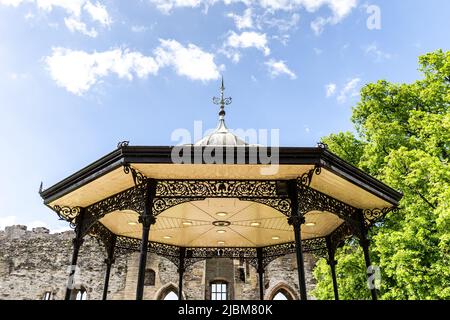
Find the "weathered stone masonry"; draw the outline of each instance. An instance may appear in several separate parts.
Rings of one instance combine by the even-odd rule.
[[[0,299],[15,300],[41,300],[46,292],[51,292],[53,299],[60,300],[64,298],[67,282],[74,233],[70,231],[50,235],[48,228],[36,228],[30,231],[25,226],[18,226],[5,227],[5,231],[0,231]],[[213,259],[205,261],[199,261],[185,271],[183,294],[185,299],[192,300],[208,299],[210,280],[223,279],[229,281],[232,291],[230,297],[235,299],[252,300],[259,300],[258,277],[256,270],[244,261],[234,260]],[[87,299],[92,300],[102,299],[106,256],[104,248],[94,239],[87,236],[80,252],[75,288],[86,290]],[[291,294],[291,298],[298,299],[298,287],[296,261],[292,254],[271,262],[267,268],[264,279],[265,298],[270,300],[279,288]],[[108,299],[135,299],[138,265],[138,253],[117,256],[111,272]],[[161,299],[171,291],[177,292],[178,280],[177,268],[169,260],[149,253],[146,270],[154,270],[154,284],[145,286],[144,299]],[[309,293],[315,285],[312,275],[312,270],[315,264],[315,258],[305,253],[305,265],[307,286]]]

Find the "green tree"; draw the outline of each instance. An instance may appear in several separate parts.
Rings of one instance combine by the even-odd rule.
[[[419,63],[423,78],[411,84],[396,84],[383,81],[366,85],[361,91],[361,101],[354,107],[352,120],[356,128],[356,134],[348,133],[333,134],[323,139],[332,152],[398,190],[404,193],[399,212],[391,213],[370,231],[372,261],[382,269],[382,285],[379,293],[382,299],[450,299],[450,173],[449,166],[450,128],[450,53],[440,50],[420,57]],[[365,284],[363,256],[355,241],[351,240],[336,252],[337,274],[340,296],[344,299],[368,299],[370,295]],[[326,261],[318,261],[314,274],[318,282],[314,295],[319,299],[333,299],[331,276]]]

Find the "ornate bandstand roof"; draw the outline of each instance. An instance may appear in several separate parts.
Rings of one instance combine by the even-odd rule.
[[[356,232],[360,221],[368,228],[379,218],[397,207],[401,194],[336,156],[323,145],[315,147],[265,147],[249,145],[229,131],[225,125],[225,105],[231,103],[231,98],[224,98],[224,88],[222,79],[221,96],[213,101],[220,106],[219,123],[215,131],[192,145],[184,146],[180,152],[184,159],[192,160],[181,163],[173,161],[174,146],[132,146],[127,143],[120,143],[116,149],[93,163],[41,192],[45,204],[64,219],[77,226],[80,215],[84,211],[83,233],[106,238],[113,236],[118,238],[116,246],[128,249],[138,249],[142,236],[141,220],[146,202],[150,198],[152,213],[156,218],[149,237],[151,251],[163,250],[166,256],[177,255],[175,248],[193,249],[191,256],[208,257],[208,250],[220,249],[232,256],[253,255],[244,251],[249,248],[264,248],[267,259],[292,250],[295,236],[289,218],[295,206],[306,220],[301,229],[301,238],[305,245],[304,250],[323,250],[326,238],[335,237],[339,241]],[[203,159],[196,161],[196,154],[211,146],[227,148],[241,154],[243,158],[223,156],[223,161],[209,163]],[[277,155],[277,170],[268,174],[270,168],[265,160],[267,156]],[[293,197],[291,191],[292,183],[297,192]],[[283,246],[284,250],[276,251]]]

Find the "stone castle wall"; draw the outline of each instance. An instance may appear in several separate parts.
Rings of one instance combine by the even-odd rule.
[[[29,300],[38,300],[43,298],[45,292],[52,292],[53,299],[58,300],[64,299],[72,250],[72,240],[75,234],[71,231],[51,235],[48,229],[38,228],[29,231],[26,226],[11,226],[0,232],[0,299]],[[88,300],[96,300],[102,298],[105,268],[105,249],[94,238],[86,237],[80,251],[75,288],[86,290]],[[133,300],[135,296],[138,270],[138,253],[117,256],[111,271],[108,299]],[[186,300],[206,300],[210,281],[220,276],[221,259],[213,259],[198,262],[186,269],[183,284],[183,295]],[[294,298],[298,298],[298,286],[295,255],[288,255],[270,263],[264,276],[265,298],[269,300],[277,289],[282,288],[289,292]],[[169,260],[149,253],[146,268],[155,271],[155,284],[144,287],[144,299],[161,299],[170,291],[177,292],[178,280],[177,267]],[[233,260],[228,266],[232,268],[226,275],[227,280],[234,279],[232,299],[259,300],[258,274],[254,268],[248,265],[245,261]],[[315,284],[311,274],[316,261],[313,256],[305,254],[305,267],[308,292],[313,289]]]

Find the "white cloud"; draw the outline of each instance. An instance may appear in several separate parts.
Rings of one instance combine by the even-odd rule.
[[[355,97],[359,95],[358,86],[362,79],[358,78],[353,78],[348,81],[344,87],[340,92],[336,100],[340,103],[344,103],[351,97]]]
[[[129,50],[115,49],[109,51],[89,53],[82,51],[77,51],[58,47],[52,49],[52,54],[44,59],[46,63],[51,76],[56,82],[58,86],[62,87],[74,94],[81,95],[87,91],[102,78],[114,73],[121,78],[125,78],[129,80],[133,80],[133,74],[140,78],[144,78],[151,74],[157,74],[159,67],[153,58],[145,56],[138,52],[130,52]]]
[[[310,11],[314,12],[322,6],[326,4],[332,12],[332,16],[326,17],[318,17],[311,22],[311,28],[316,35],[320,35],[324,30],[326,25],[333,25],[337,24],[342,21],[345,17],[349,15],[353,9],[357,6],[357,0],[304,0],[306,8]]]
[[[24,0],[0,0],[0,4],[7,6],[11,6],[16,7],[21,4]]]
[[[293,80],[297,78],[296,74],[290,70],[287,66],[284,61],[281,60],[277,61],[273,59],[270,59],[269,61],[265,63],[272,78],[273,77],[277,77],[284,74],[287,75]]]
[[[67,14],[77,16],[75,17],[80,17],[83,5],[86,3],[86,0],[25,0],[22,2],[31,2],[35,3],[38,9],[50,12],[56,7],[65,10]]]
[[[106,7],[98,2],[94,4],[87,0],[0,0],[0,4],[4,5],[17,7],[19,5],[27,3],[34,4],[39,11],[52,12],[54,8],[62,9],[66,14],[64,20],[67,27],[71,32],[78,31],[88,36],[93,37],[97,36],[97,31],[92,28],[89,31],[85,21],[82,21],[82,13],[86,13],[90,17],[91,21],[96,22],[104,27],[111,25],[112,21]],[[28,19],[34,16],[32,13],[28,13],[26,17]]]
[[[336,93],[337,85],[333,83],[332,83],[325,85],[326,93],[326,97],[330,97],[334,95]]]
[[[282,45],[287,46],[290,39],[290,35],[288,34],[285,34],[281,35],[274,35],[273,34],[272,39],[278,40]]]
[[[324,30],[326,25],[331,22],[330,18],[327,18],[319,17],[315,19],[310,23],[311,28],[315,34],[316,35],[320,35]]]
[[[266,27],[279,29],[277,30],[281,32],[286,32],[297,28],[300,20],[300,16],[298,13],[294,13],[286,17],[279,15],[278,14],[276,18],[274,12],[266,11],[265,10],[264,14],[256,16],[257,25],[258,29],[262,29]]]
[[[118,48],[107,51],[90,53],[83,51],[58,47],[52,49],[52,54],[44,59],[53,80],[61,87],[76,95],[82,95],[102,79],[113,74],[121,78],[131,81],[134,77],[145,78],[149,75],[156,75],[160,68],[168,66],[173,68],[180,75],[185,76],[193,80],[209,81],[219,78],[220,67],[215,64],[213,54],[205,52],[193,44],[189,44],[185,47],[174,40],[160,40],[160,46],[154,50],[155,57],[142,55],[142,53]]]
[[[198,0],[149,0],[150,2],[151,3],[155,5],[160,11],[166,14],[169,14],[172,10],[174,8],[179,8],[188,7],[192,8],[197,7],[201,4],[204,3],[206,4],[210,1]]]
[[[93,38],[97,37],[98,33],[93,27],[89,31],[87,25],[76,18],[72,16],[73,17],[64,18],[64,21],[67,28],[72,32],[80,32],[83,34]]]
[[[248,8],[257,6],[267,11],[273,12],[278,11],[288,11],[299,10],[303,8],[312,13],[317,11],[324,6],[327,6],[331,12],[331,16],[327,22],[331,24],[336,24],[348,15],[356,6],[358,0],[148,0],[153,4],[161,11],[167,14],[176,8],[195,8],[202,5],[206,8],[222,1],[226,6],[235,3],[241,3]]]
[[[4,217],[0,217],[0,230],[4,230],[5,227],[10,226],[17,224],[17,217],[15,216],[6,216]]]
[[[237,28],[240,30],[243,29],[248,29],[253,28],[252,10],[251,8],[247,8],[244,12],[242,16],[238,15],[234,13],[228,13],[227,16],[233,19]]]
[[[238,49],[255,48],[263,52],[264,55],[266,56],[270,54],[270,50],[268,46],[268,42],[266,34],[255,32],[242,32],[241,34],[237,34],[233,31],[231,31],[225,43],[224,44],[222,52],[228,57],[232,59],[234,62],[238,62],[240,58],[240,54]]]
[[[160,39],[160,46],[154,51],[157,62],[160,67],[167,66],[171,66],[180,75],[185,76],[193,80],[198,80],[205,81],[218,79],[220,75],[220,68],[214,61],[214,54],[209,53],[204,51],[200,48],[193,44],[189,44],[185,47],[175,40],[164,40]]]
[[[381,62],[384,60],[388,60],[392,58],[392,55],[383,51],[380,49],[379,49],[377,44],[375,43],[373,43],[363,48],[364,51],[367,56],[369,56],[373,57],[375,63],[376,62]]]
[[[91,16],[92,20],[99,22],[101,25],[105,26],[109,26],[112,24],[112,20],[109,14],[104,5],[102,5],[98,2],[97,1],[95,5],[88,1],[87,1],[83,8],[87,11],[87,13]]]

